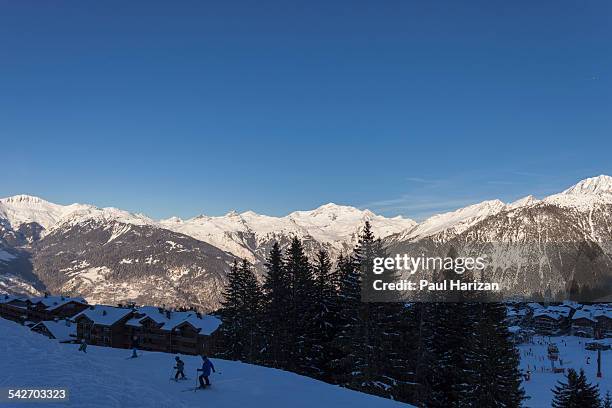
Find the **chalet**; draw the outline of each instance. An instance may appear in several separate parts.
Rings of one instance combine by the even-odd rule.
[[[610,309],[604,311],[596,316],[597,322],[596,327],[596,331],[601,338],[612,337],[612,310]]]
[[[220,324],[220,320],[215,317],[208,315],[204,316],[193,314],[178,322],[170,322],[163,326],[170,332],[171,343],[171,352],[176,353],[195,354],[199,354],[203,352],[206,354],[213,354],[215,350],[215,339],[212,335],[216,331]]]
[[[77,334],[76,325],[68,319],[61,320],[48,321],[43,321],[38,323],[31,328],[32,331],[45,335],[51,339],[55,339],[62,343],[76,342]]]
[[[83,298],[73,298],[61,296],[52,296],[46,295],[42,297],[36,297],[29,299],[28,314],[28,320],[39,322],[39,321],[52,320],[56,318],[60,319],[72,317],[84,310],[89,306]]]
[[[572,318],[572,334],[577,336],[601,338],[608,337],[612,337],[612,309],[607,305],[598,304],[600,305],[586,305],[576,311]]]
[[[123,308],[100,305],[96,305],[88,308],[72,318],[77,325],[77,340],[85,340],[88,344],[120,348],[127,348],[131,346],[126,336],[125,323],[133,317],[135,311],[131,308]]]
[[[570,319],[574,309],[564,306],[550,306],[548,307],[534,310],[533,317],[533,327],[536,333],[546,335],[558,335],[566,333],[570,327]]]
[[[15,296],[7,295],[0,295],[0,317],[22,323],[28,319],[28,299],[24,297]]]
[[[571,322],[571,329],[572,335],[582,337],[594,337],[595,327],[597,321],[594,316],[591,310],[586,309],[577,310],[573,316]]]
[[[203,315],[193,311],[172,311],[149,306],[138,308],[135,316],[126,323],[126,333],[129,340],[136,343],[137,347],[147,350],[160,351],[173,353],[198,354],[202,352],[211,353],[214,349],[215,340],[212,335],[220,325],[220,321],[215,316]]]

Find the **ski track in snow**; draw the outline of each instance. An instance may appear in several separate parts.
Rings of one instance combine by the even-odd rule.
[[[201,359],[196,356],[182,356],[186,366],[185,372],[189,380],[176,382],[169,380],[174,374],[174,355],[165,353],[144,352],[137,359],[126,359],[132,354],[130,350],[89,346],[86,354],[77,351],[78,345],[60,344],[15,323],[0,318],[0,347],[2,366],[0,373],[0,387],[27,388],[43,388],[68,387],[70,402],[55,403],[45,402],[40,406],[49,407],[107,408],[186,408],[207,406],[224,407],[263,407],[270,408],[329,407],[340,408],[411,407],[404,404],[353,391],[288,372],[236,362],[216,359],[212,359],[219,374],[211,374],[212,387],[203,391],[185,392],[196,384],[196,368],[201,367]],[[22,403],[12,404],[0,403],[2,407],[22,407],[32,405]]]

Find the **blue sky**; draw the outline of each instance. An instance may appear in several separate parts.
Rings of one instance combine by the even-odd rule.
[[[527,194],[544,195],[559,191],[585,177],[612,173],[612,27],[609,23],[612,3],[604,1],[505,1],[443,2],[378,1],[94,2],[18,2],[3,2],[0,17],[0,131],[2,174],[0,197],[26,192],[60,203],[83,202],[141,211],[155,217],[221,214],[233,209],[280,215],[330,202],[366,207],[387,215],[401,214],[416,218],[494,197],[509,201]]]

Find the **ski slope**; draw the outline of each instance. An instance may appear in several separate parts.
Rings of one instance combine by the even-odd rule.
[[[236,407],[296,408],[331,407],[337,408],[382,407],[410,407],[407,405],[342,388],[284,371],[224,360],[212,359],[218,373],[211,376],[212,388],[200,391],[194,391],[196,369],[201,365],[201,358],[194,356],[182,356],[188,381],[173,382],[169,379],[173,374],[174,356],[166,353],[144,352],[137,359],[128,359],[131,350],[115,349],[89,346],[86,354],[77,351],[78,345],[62,344],[32,332],[28,328],[0,318],[0,389],[9,387],[22,388],[39,388],[68,387],[71,401],[62,403],[43,402],[39,405],[47,407],[110,408],[147,408]],[[2,407],[20,407],[32,405],[27,403],[0,403]]]
[[[550,407],[553,397],[552,389],[556,386],[558,381],[567,382],[564,374],[553,374],[550,369],[551,363],[547,356],[547,349],[549,340],[558,346],[560,360],[563,360],[563,368],[584,369],[586,375],[589,382],[599,384],[600,394],[604,396],[607,390],[612,393],[612,351],[602,351],[602,378],[596,378],[597,366],[597,352],[586,350],[583,343],[594,340],[571,336],[563,336],[549,337],[535,336],[532,344],[523,344],[519,346],[521,358],[521,369],[525,372],[531,370],[531,381],[523,381],[523,386],[529,399],[524,402],[525,407],[538,408]],[[602,341],[612,345],[611,338]],[[560,367],[560,361],[555,361],[555,367]],[[590,363],[586,365],[587,357],[590,357]]]

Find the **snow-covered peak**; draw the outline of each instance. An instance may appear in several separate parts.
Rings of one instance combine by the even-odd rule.
[[[599,176],[585,179],[579,182],[575,185],[565,190],[562,194],[574,195],[579,194],[587,194],[608,195],[612,195],[612,177],[607,175],[601,175]]]
[[[433,235],[446,230],[453,228],[456,233],[460,233],[482,219],[500,212],[508,207],[498,199],[485,201],[449,212],[432,216],[421,223],[414,229],[405,233],[400,239],[409,239],[414,240]]]
[[[354,207],[329,203],[309,211],[297,211],[293,212],[286,217],[305,229],[316,239],[323,242],[334,242],[350,240],[355,237],[356,233],[363,225],[367,220],[371,223],[374,234],[380,237],[385,237],[415,226],[416,222],[410,219],[404,218],[400,216],[392,218],[388,218],[375,214],[369,210],[361,210]]]
[[[137,225],[150,225],[154,226],[158,224],[150,218],[142,214],[132,213],[112,207],[100,208],[93,206],[86,206],[71,213],[67,216],[61,219],[55,227],[60,227],[70,225],[74,225],[90,221],[100,222],[104,223],[109,222],[114,222]]]
[[[531,205],[536,204],[541,201],[532,195],[528,195],[509,204],[507,205],[508,209],[515,209],[515,208],[531,206]]]
[[[179,224],[184,221],[180,218],[175,216],[173,216],[169,218],[161,221],[159,222],[163,222],[171,224],[173,223],[175,224]]]
[[[601,175],[596,177],[588,178],[579,182],[575,185],[567,189],[561,193],[552,195],[545,198],[542,202],[563,207],[568,207],[576,209],[580,211],[587,211],[600,204],[612,204],[612,177],[605,175]]]
[[[52,203],[38,197],[27,195],[17,195],[10,197],[0,199],[0,219],[6,219],[12,228],[18,228],[21,224],[34,222],[39,224],[47,230],[54,225],[62,218],[71,213],[87,206],[79,204],[75,204],[64,206]]]
[[[52,205],[48,202],[39,197],[23,194],[19,194],[21,195],[17,195],[5,198],[0,199],[0,203],[18,205]]]
[[[161,226],[193,237],[211,244],[240,257],[254,261],[253,246],[271,240],[276,240],[280,237],[296,236],[300,238],[314,239],[340,249],[346,244],[354,242],[365,221],[370,221],[375,234],[380,237],[385,237],[413,227],[417,222],[401,217],[387,218],[362,209],[330,203],[309,211],[295,211],[284,217],[277,217],[259,214],[250,210],[239,214],[234,211],[219,217],[200,216],[186,220],[160,220]]]

